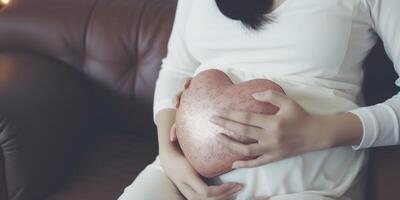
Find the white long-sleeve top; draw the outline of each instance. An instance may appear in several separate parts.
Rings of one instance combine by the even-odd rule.
[[[171,100],[183,87],[183,80],[188,77],[192,77],[203,70],[211,68],[216,68],[221,70],[232,69],[252,73],[264,74],[273,77],[282,77],[309,85],[313,84],[331,89],[334,93],[358,104],[359,107],[348,110],[359,117],[363,126],[363,138],[361,143],[353,148],[357,149],[370,147],[400,144],[399,134],[400,114],[400,93],[383,102],[366,108],[361,93],[361,85],[363,77],[362,65],[364,60],[379,37],[383,40],[386,52],[393,62],[397,73],[399,73],[400,65],[400,0],[287,0],[270,14],[275,16],[275,22],[266,25],[264,29],[254,32],[247,29],[238,21],[232,20],[226,17],[221,13],[213,0],[178,0],[178,4],[174,23],[168,45],[168,52],[162,63],[156,85],[153,112],[154,121],[157,125],[156,116],[159,111],[166,108],[176,109]],[[400,78],[396,80],[396,85],[400,86]]]

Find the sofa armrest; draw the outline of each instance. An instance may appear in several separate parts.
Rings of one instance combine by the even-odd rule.
[[[45,57],[31,55],[11,53],[2,53],[0,57],[0,190],[0,199],[21,200],[43,199],[46,194],[60,184],[75,160],[79,158],[79,153],[89,140],[93,122],[93,107],[92,95],[89,82],[80,73],[69,67]]]

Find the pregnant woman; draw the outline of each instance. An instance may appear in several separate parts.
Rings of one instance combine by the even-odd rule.
[[[360,86],[363,78],[362,63],[379,37],[383,40],[386,51],[396,67],[397,72],[400,68],[400,0],[178,0],[175,19],[168,46],[168,54],[163,60],[156,86],[154,104],[154,121],[158,127],[159,155],[155,161],[144,169],[132,184],[126,188],[119,200],[242,199],[299,200],[364,200],[365,170],[369,147],[399,144],[400,96],[396,95],[380,104],[364,107]],[[268,102],[280,108],[275,115],[265,115],[242,111],[228,110],[212,117],[210,121],[231,131],[257,140],[257,145],[243,144],[225,137],[218,137],[227,149],[245,155],[253,155],[254,159],[234,162],[230,172],[208,179],[203,178],[197,173],[178,149],[174,138],[176,111],[183,82],[209,69],[217,69],[225,73],[235,83],[261,78],[271,80],[280,85],[287,95],[269,91],[254,93],[253,98],[260,102]],[[186,81],[183,89],[190,88],[190,81]],[[175,97],[177,106],[172,102]],[[400,79],[395,83],[400,86]]]

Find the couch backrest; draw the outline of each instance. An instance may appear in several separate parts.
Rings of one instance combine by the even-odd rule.
[[[0,28],[1,37],[0,44],[0,50],[7,51],[13,50],[24,51],[46,55],[54,58],[80,69],[88,75],[102,81],[111,87],[126,95],[132,95],[151,100],[155,81],[159,68],[160,60],[166,53],[166,45],[172,24],[176,0],[48,0],[13,0],[11,4],[3,10]]]
[[[0,51],[16,51],[43,55],[63,62],[81,71],[89,77],[94,79],[116,92],[119,97],[128,98],[128,103],[122,103],[113,114],[126,112],[118,117],[111,116],[116,122],[123,121],[131,125],[131,116],[126,113],[138,112],[147,116],[139,119],[152,122],[152,107],[155,82],[160,68],[161,60],[166,55],[166,48],[173,21],[174,13],[177,0],[18,0],[12,0],[12,3],[0,12]],[[397,188],[400,184],[400,151],[398,147],[376,149],[372,150],[369,191],[371,199],[387,200],[397,198],[391,195],[397,194]],[[381,45],[377,45],[367,61],[365,82],[363,87],[366,101],[369,105],[383,101],[399,90],[394,85],[394,79],[397,78],[393,66],[384,53]],[[106,103],[110,101],[105,101],[104,106],[111,106]]]
[[[0,12],[0,51],[19,51],[36,54],[44,55],[63,62],[81,71],[91,78],[97,80],[120,95],[127,98],[136,105],[135,109],[141,109],[140,113],[145,113],[148,124],[152,124],[152,107],[155,84],[162,59],[166,53],[166,47],[173,22],[176,0],[34,0],[14,0]]]

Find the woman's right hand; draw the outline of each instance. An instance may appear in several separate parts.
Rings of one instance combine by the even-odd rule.
[[[171,127],[170,134],[171,138],[175,138],[170,140],[173,144],[173,148],[165,149],[162,151],[160,151],[160,158],[161,164],[167,175],[177,187],[180,192],[189,200],[225,200],[232,199],[236,193],[242,189],[242,185],[237,183],[226,183],[219,185],[208,186],[201,178],[200,176],[193,168],[184,156],[176,143],[175,122]],[[179,106],[179,101],[183,91],[181,91],[175,96],[174,101],[176,108],[180,107]],[[191,78],[187,78],[184,83],[184,91],[189,87]]]
[[[179,150],[176,148],[168,151],[160,152],[160,158],[161,164],[167,175],[176,186],[186,199],[191,200],[229,200],[234,198],[234,195],[242,189],[242,185],[235,183],[226,183],[219,185],[212,186],[208,186],[201,178],[199,174],[194,170],[190,164]],[[170,131],[174,131],[173,127]]]

